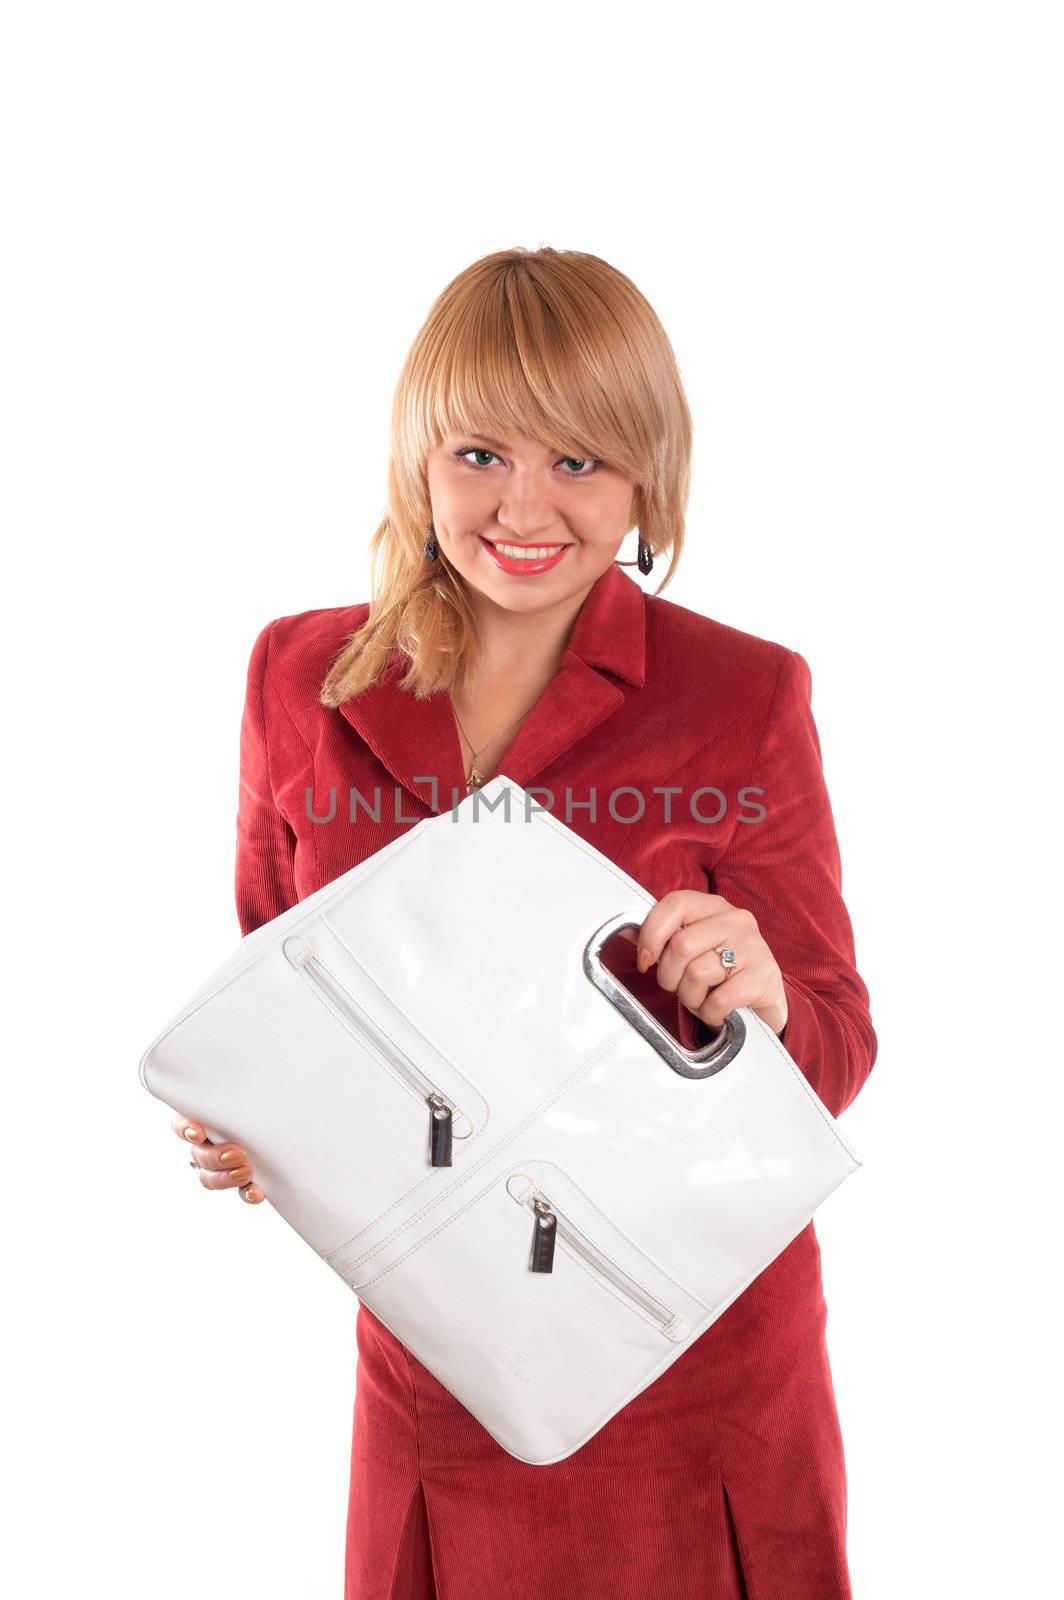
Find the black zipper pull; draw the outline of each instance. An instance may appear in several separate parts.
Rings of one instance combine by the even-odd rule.
[[[539,1199],[534,1199],[535,1225],[531,1264],[531,1270],[535,1272],[552,1272],[556,1231],[556,1218],[549,1204]]]
[[[431,1165],[437,1167],[452,1165],[452,1133],[453,1121],[451,1108],[437,1092],[427,1098],[431,1113],[430,1129]]]

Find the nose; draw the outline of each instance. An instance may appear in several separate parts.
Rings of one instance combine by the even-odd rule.
[[[520,540],[529,541],[538,535],[557,530],[558,521],[549,484],[545,483],[539,469],[527,471],[518,470],[500,497],[497,516],[500,526]]]

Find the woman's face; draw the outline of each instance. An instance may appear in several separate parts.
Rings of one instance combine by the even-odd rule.
[[[440,548],[469,586],[508,610],[533,611],[552,606],[587,589],[612,562],[632,524],[634,484],[626,475],[594,458],[563,457],[546,445],[522,436],[488,438],[475,433],[449,435],[428,455],[427,472],[433,520]]]

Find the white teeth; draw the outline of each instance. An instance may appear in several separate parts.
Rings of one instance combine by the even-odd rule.
[[[496,543],[495,547],[500,553],[515,559],[544,559],[559,553],[559,547],[543,547],[535,548],[517,547]]]

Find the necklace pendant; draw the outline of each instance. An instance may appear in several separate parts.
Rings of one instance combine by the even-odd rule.
[[[470,773],[466,788],[469,792],[482,786],[485,780],[482,774],[480,774],[475,764],[474,764]]]

